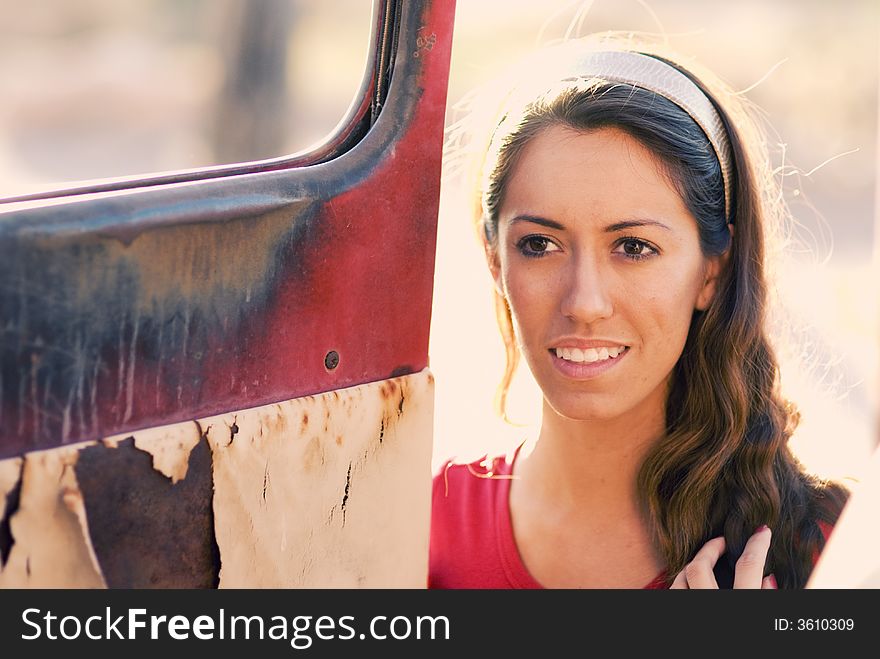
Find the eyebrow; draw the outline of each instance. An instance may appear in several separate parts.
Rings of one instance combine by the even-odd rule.
[[[621,231],[636,227],[649,226],[656,226],[671,231],[669,226],[657,220],[641,219],[634,219],[618,222],[604,227],[604,232],[608,233],[612,233]],[[529,222],[553,229],[560,230],[565,230],[565,226],[559,222],[538,216],[525,214],[516,216],[510,220],[510,224],[514,224],[520,222]]]
[[[671,232],[671,228],[665,224],[656,220],[638,219],[636,220],[629,220],[616,223],[607,226],[603,229],[607,233],[611,233],[621,231],[635,227],[648,226],[658,226]]]
[[[510,224],[512,225],[519,222],[529,222],[553,229],[559,230],[563,230],[565,229],[564,225],[555,221],[538,216],[525,214],[523,215],[518,215],[510,220]]]

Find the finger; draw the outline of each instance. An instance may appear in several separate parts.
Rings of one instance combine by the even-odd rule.
[[[685,566],[684,571],[688,589],[717,589],[718,585],[714,575],[713,569],[718,560],[725,550],[726,546],[724,536],[710,539],[697,553],[689,564]]]
[[[778,585],[776,580],[774,574],[770,574],[762,580],[762,584],[761,589],[778,589]]]
[[[687,578],[683,569],[676,577],[672,584],[671,583],[670,589],[688,589]]]
[[[767,526],[763,526],[748,539],[742,554],[736,564],[733,588],[748,589],[759,589],[762,585],[764,567],[771,540],[771,531]]]

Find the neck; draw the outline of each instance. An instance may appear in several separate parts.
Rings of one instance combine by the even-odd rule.
[[[545,400],[540,432],[537,438],[522,447],[517,474],[521,487],[537,498],[555,506],[579,511],[585,515],[619,516],[636,514],[638,509],[637,474],[647,452],[665,434],[665,405],[643,406],[620,417],[608,419],[576,420],[560,416]]]

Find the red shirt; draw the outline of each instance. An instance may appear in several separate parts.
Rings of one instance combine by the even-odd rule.
[[[502,456],[488,462],[479,460],[469,464],[446,464],[433,481],[432,512],[428,587],[452,589],[539,589],[543,587],[530,574],[523,563],[516,546],[510,517],[509,500],[510,481],[514,456]],[[657,589],[666,588],[664,571],[643,588]]]
[[[514,455],[475,461],[469,464],[447,464],[433,480],[432,511],[428,587],[452,589],[539,589],[544,587],[531,576],[523,563],[516,546],[509,512],[509,494]],[[643,587],[647,589],[666,589],[665,571]],[[820,528],[827,541],[833,527],[820,520]]]

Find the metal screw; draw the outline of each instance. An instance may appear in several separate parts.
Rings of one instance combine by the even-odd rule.
[[[333,370],[338,366],[339,362],[339,355],[336,351],[330,350],[326,355],[324,359],[324,363],[325,367],[329,370]]]

